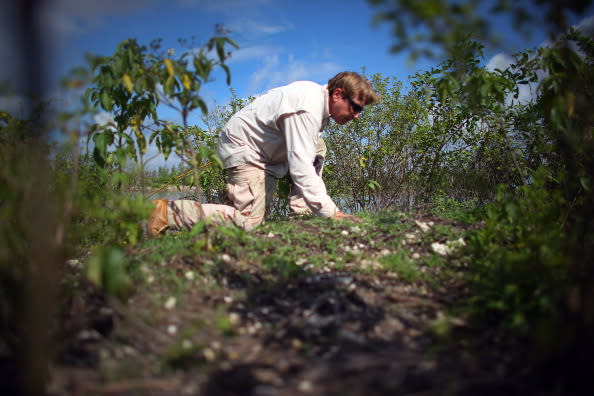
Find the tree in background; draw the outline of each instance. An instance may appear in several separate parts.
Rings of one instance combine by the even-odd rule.
[[[381,95],[382,100],[371,106],[366,107],[364,115],[347,126],[341,126],[333,123],[327,127],[326,136],[329,151],[324,178],[332,195],[349,211],[372,210],[391,208],[410,209],[415,198],[414,193],[408,189],[415,174],[418,154],[413,150],[413,140],[417,138],[416,131],[427,127],[428,115],[421,98],[413,92],[406,94],[401,93],[402,83],[393,78],[376,74],[369,77],[376,92]]]
[[[482,46],[474,42],[464,42],[459,45],[465,47],[466,58],[445,61],[429,71],[418,73],[410,78],[411,90],[402,93],[402,82],[378,74],[370,77],[375,89],[382,95],[382,101],[366,108],[365,115],[347,127],[333,124],[328,128],[327,139],[331,150],[327,163],[328,171],[325,176],[333,196],[338,196],[351,211],[387,209],[430,209],[446,198],[478,207],[495,197],[493,186],[500,182],[514,187],[523,184],[518,167],[507,166],[522,159],[515,153],[519,146],[508,136],[510,124],[514,122],[517,109],[504,101],[505,96],[514,93],[515,81],[503,71],[490,72],[479,66],[479,60],[482,55]],[[443,76],[463,68],[467,71],[454,80],[444,80]],[[483,92],[482,100],[474,102],[468,96]]]

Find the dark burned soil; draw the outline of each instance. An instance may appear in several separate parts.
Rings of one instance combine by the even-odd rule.
[[[431,217],[403,217],[358,225],[346,222],[333,224],[313,219],[294,219],[278,224],[267,224],[248,236],[207,226],[203,231],[184,236],[167,236],[126,252],[136,275],[132,276],[136,287],[124,298],[110,297],[84,279],[82,265],[68,265],[71,284],[77,287],[65,300],[59,319],[55,363],[51,367],[50,395],[288,395],[514,394],[523,392],[514,379],[518,374],[494,335],[473,332],[463,317],[454,315],[451,310],[465,294],[465,261],[454,254],[440,256],[433,245],[466,235],[469,226]]]

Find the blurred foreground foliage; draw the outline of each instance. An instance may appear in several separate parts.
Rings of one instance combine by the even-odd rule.
[[[371,1],[386,7],[399,5],[380,18],[389,21],[412,13],[417,21],[436,21],[428,27],[432,44],[442,44],[448,57],[433,69],[412,76],[410,92],[401,92],[402,84],[395,79],[373,73],[369,78],[384,100],[366,110],[365,116],[346,127],[330,124],[327,133],[329,152],[324,175],[330,194],[350,212],[390,209],[432,211],[472,222],[484,220],[466,248],[472,294],[466,305],[477,328],[492,329],[524,339],[533,353],[524,358],[553,374],[547,377],[560,393],[570,393],[592,366],[594,323],[594,193],[594,117],[590,109],[594,92],[594,41],[550,14],[556,35],[551,46],[515,54],[515,61],[507,70],[488,70],[480,66],[484,45],[475,40],[488,35],[488,29],[472,13],[477,3],[470,1],[452,8],[444,2]],[[143,238],[141,225],[151,209],[145,195],[147,146],[153,142],[165,158],[174,152],[193,173],[187,182],[196,187],[195,198],[222,201],[224,176],[215,153],[216,136],[227,118],[250,101],[234,97],[229,104],[209,113],[198,91],[219,65],[228,77],[226,45],[235,45],[224,36],[216,36],[197,52],[187,51],[178,56],[153,42],[150,49],[126,39],[110,57],[89,57],[89,69],[78,69],[65,84],[73,89],[89,86],[78,108],[60,114],[50,126],[41,111],[19,119],[5,111],[0,112],[0,229],[4,237],[0,247],[0,298],[2,321],[0,336],[6,349],[21,352],[41,384],[46,371],[35,366],[35,353],[48,353],[41,335],[49,326],[56,289],[62,279],[63,261],[74,256],[86,259],[88,277],[108,294],[125,298],[134,286],[124,260],[125,251]],[[39,131],[57,127],[66,135],[64,146],[53,147]],[[181,125],[161,120],[157,110],[163,104],[180,112]],[[293,276],[295,267],[273,255],[265,262],[281,268],[285,277]],[[188,126],[188,113],[201,110],[207,129]],[[416,274],[396,253],[385,264]],[[511,9],[521,23],[523,9],[502,1],[496,3],[502,11]],[[522,86],[536,90],[533,101],[520,101]],[[276,211],[283,213],[288,187],[283,183]],[[397,38],[410,37],[402,19],[395,24]],[[582,11],[588,2],[568,2],[563,10]],[[100,124],[93,117],[107,111],[114,119]],[[453,34],[436,34],[432,30],[452,24]],[[27,324],[36,323],[36,331],[22,332]],[[473,38],[465,22],[482,34]],[[81,154],[81,140],[89,145]],[[205,246],[214,248],[207,234]]]
[[[215,70],[221,67],[230,83],[230,72],[225,63],[229,55],[228,46],[237,47],[218,26],[215,36],[201,46],[195,43],[180,42],[189,49],[178,56],[162,49],[159,40],[146,47],[131,39],[121,42],[111,57],[88,55],[86,66],[74,69],[62,82],[67,94],[59,109],[53,102],[42,102],[32,94],[25,100],[37,106],[18,116],[16,111],[0,110],[0,231],[3,237],[0,246],[0,354],[17,360],[16,365],[22,374],[14,392],[35,395],[44,394],[48,376],[48,363],[52,358],[50,335],[60,334],[59,323],[56,329],[55,315],[62,307],[63,299],[79,291],[70,289],[65,276],[67,259],[77,258],[88,262],[88,279],[109,295],[124,298],[132,286],[123,261],[124,249],[141,241],[144,234],[142,224],[150,212],[151,205],[144,194],[144,166],[157,155],[145,159],[148,143],[155,140],[159,155],[166,157],[174,151],[193,171],[191,183],[199,188],[200,171],[205,163],[216,169],[219,164],[212,143],[201,130],[192,130],[187,124],[188,115],[197,108],[205,115],[208,109],[199,94],[202,85],[211,80]],[[172,107],[180,113],[183,125],[174,124],[159,118],[160,105]],[[4,83],[1,94],[14,95]]]
[[[450,108],[465,115],[457,131],[470,132],[468,120],[478,121],[482,125],[489,125],[492,119],[495,127],[475,149],[477,155],[494,153],[494,167],[488,171],[491,197],[483,229],[477,232],[468,248],[472,271],[470,280],[473,293],[468,305],[476,320],[475,325],[487,329],[497,328],[523,340],[531,349],[529,356],[517,356],[545,370],[546,386],[560,394],[571,394],[589,383],[594,352],[594,269],[592,265],[594,248],[594,195],[591,188],[594,175],[594,118],[590,109],[594,92],[594,43],[591,34],[569,26],[569,15],[581,15],[592,6],[591,0],[514,2],[495,0],[484,3],[471,0],[452,2],[438,0],[425,2],[369,0],[377,9],[376,21],[391,24],[396,42],[392,50],[396,52],[411,48],[411,57],[445,55],[449,60],[426,76],[432,80],[429,92],[442,109]],[[486,8],[490,15],[508,17],[518,31],[528,34],[534,29],[546,29],[551,43],[544,47],[518,53],[508,69],[489,72],[478,65],[476,45],[459,45],[467,40],[494,44],[497,31],[496,18],[484,18]],[[520,89],[523,85],[533,91],[532,101],[521,100]],[[483,143],[500,145],[501,151],[483,151]]]
[[[594,246],[594,195],[592,189],[594,174],[594,118],[589,108],[594,94],[593,40],[571,30],[565,40],[550,48],[541,49],[532,57],[519,64],[521,72],[543,70],[546,76],[539,83],[539,97],[532,109],[539,117],[539,127],[531,130],[530,139],[539,145],[529,149],[541,158],[536,169],[525,169],[530,182],[511,191],[500,191],[495,202],[489,207],[485,230],[478,232],[474,240],[472,254],[476,264],[473,282],[476,292],[472,300],[479,318],[499,318],[496,323],[516,330],[528,339],[537,361],[552,370],[552,378],[561,378],[564,384],[583,384],[591,367],[594,353],[594,276],[593,258]]]

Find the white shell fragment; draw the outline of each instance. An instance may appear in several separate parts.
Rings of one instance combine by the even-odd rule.
[[[465,246],[465,242],[462,237],[457,240],[453,241],[448,241],[445,243],[435,242],[431,244],[431,247],[434,252],[440,255],[448,255],[452,253],[459,248]]]
[[[421,221],[415,220],[415,223],[423,232],[427,232],[430,228],[430,224],[426,223]]]

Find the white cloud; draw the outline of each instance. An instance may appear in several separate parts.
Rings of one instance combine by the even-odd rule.
[[[265,81],[278,66],[280,62],[279,61],[279,56],[275,54],[264,57],[264,65],[252,74],[250,85],[250,91],[253,91],[264,85]]]
[[[496,69],[504,70],[508,68],[514,61],[513,57],[503,53],[498,53],[489,60],[485,67],[489,71],[493,72]]]
[[[115,122],[113,114],[108,112],[101,112],[99,113],[98,113],[93,116],[93,120],[98,126],[107,127],[111,130],[115,132]]]
[[[530,84],[518,86],[519,93],[517,99],[515,99],[510,95],[506,100],[507,105],[515,104],[526,104],[536,100],[536,90],[537,84],[531,82]],[[493,72],[497,69],[502,70],[508,69],[514,63],[515,59],[510,55],[502,53],[498,53],[488,61],[485,67],[486,70]]]
[[[264,64],[257,71],[252,74],[250,85],[250,92],[260,92],[298,80],[309,80],[324,83],[335,74],[341,70],[340,66],[332,62],[307,62],[296,58],[292,55],[288,55],[286,62],[282,62],[281,57],[277,54],[264,57]]]
[[[575,27],[579,30],[585,35],[594,36],[594,16],[592,16],[583,20]]]
[[[274,24],[260,22],[253,19],[241,18],[242,19],[237,19],[230,22],[226,25],[233,33],[241,34],[247,37],[251,37],[251,38],[271,35],[284,32],[293,29],[293,25],[289,23],[283,24],[278,23]]]
[[[43,29],[50,33],[54,39],[60,39],[73,34],[79,33],[103,24],[110,16],[129,13],[135,10],[141,9],[154,3],[157,0],[104,0],[100,1],[92,0],[49,0],[42,3],[38,11]]]
[[[46,0],[40,3],[39,14],[43,23],[55,31],[66,34],[84,30],[88,28],[103,24],[105,20],[111,16],[127,14],[153,6],[162,7],[165,13],[168,8],[175,7],[190,9],[197,9],[201,11],[220,12],[229,15],[237,15],[238,10],[247,10],[272,3],[275,0],[252,0],[248,2],[244,0],[100,0]],[[262,24],[253,24],[256,28]],[[266,24],[259,27],[266,28]],[[275,26],[270,24],[268,28]]]
[[[281,51],[281,47],[266,45],[256,45],[258,46],[244,47],[237,50],[232,51],[232,55],[230,59],[227,63],[230,65],[234,63],[255,60],[264,58],[273,54],[277,54]]]

